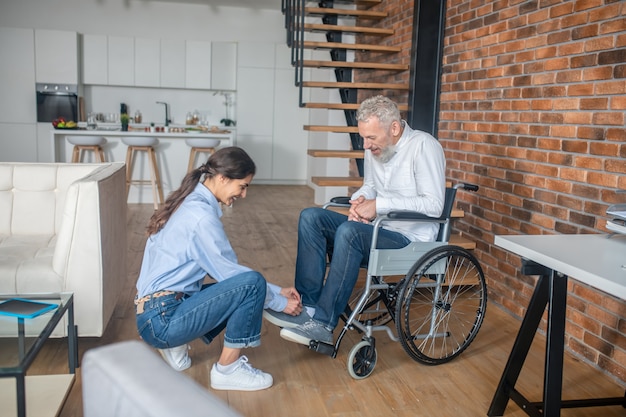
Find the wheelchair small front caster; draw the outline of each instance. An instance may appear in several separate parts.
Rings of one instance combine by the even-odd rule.
[[[353,347],[350,352],[347,361],[347,367],[350,375],[355,379],[363,379],[369,376],[373,371],[377,361],[377,355],[376,348],[374,347],[372,342],[366,340],[362,340]]]

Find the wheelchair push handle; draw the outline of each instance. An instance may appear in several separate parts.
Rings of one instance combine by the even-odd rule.
[[[463,189],[469,191],[476,192],[479,190],[479,186],[474,184],[466,183],[457,183],[459,184],[455,184],[453,188],[457,189]]]

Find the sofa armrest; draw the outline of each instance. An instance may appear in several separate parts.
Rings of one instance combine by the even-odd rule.
[[[122,416],[147,417],[169,416],[202,417],[209,415],[219,417],[236,417],[241,415],[227,406],[224,402],[183,373],[177,372],[168,366],[155,352],[140,341],[127,341],[88,350],[84,355],[81,369],[83,400],[83,417],[99,417]]]
[[[118,300],[122,282],[126,277],[126,205],[125,168],[123,163],[111,163],[102,166],[83,178],[72,183],[67,192],[63,214],[57,237],[53,259],[53,269],[64,279],[63,290],[73,292],[75,301],[75,314],[80,336],[102,336]]]

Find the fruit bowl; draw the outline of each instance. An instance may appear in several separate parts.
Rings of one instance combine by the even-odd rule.
[[[59,117],[52,121],[52,124],[55,129],[76,129],[78,128],[78,124],[76,122],[72,120],[66,121],[63,117]]]

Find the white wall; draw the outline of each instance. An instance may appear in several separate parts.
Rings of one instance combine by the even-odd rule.
[[[276,0],[276,10],[263,10],[257,11],[249,9],[139,0],[0,0],[0,26],[46,29],[71,30],[81,33],[175,39],[193,39],[215,41],[238,41],[285,42],[284,19],[280,9],[280,0]]]

